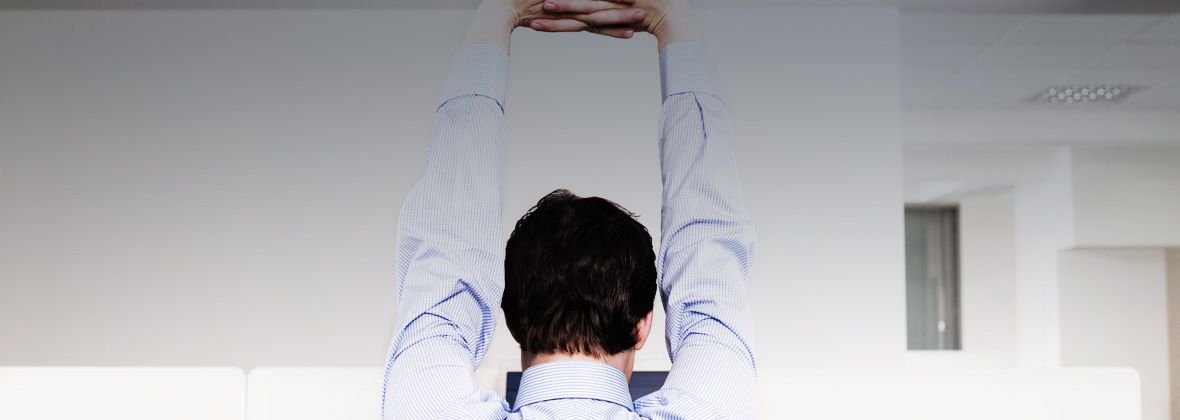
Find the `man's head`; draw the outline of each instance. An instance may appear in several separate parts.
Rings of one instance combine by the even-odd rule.
[[[565,190],[557,190],[544,197],[518,221],[507,243],[505,269],[505,291],[502,303],[508,328],[526,354],[578,354],[604,358],[640,347],[646,338],[656,291],[656,268],[651,236],[629,211],[610,201],[596,197],[579,197]]]

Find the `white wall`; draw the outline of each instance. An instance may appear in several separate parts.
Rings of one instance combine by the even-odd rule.
[[[762,362],[766,368],[810,366],[888,366],[902,363],[905,349],[904,264],[900,141],[898,131],[899,110],[897,20],[896,12],[872,9],[802,13],[751,13],[736,9],[713,12],[709,34],[729,33],[725,46],[715,47],[726,80],[738,126],[746,194],[758,231],[759,241],[753,292]],[[762,38],[774,41],[750,45],[742,40]]]
[[[1135,366],[1143,376],[1145,418],[1160,419],[1168,417],[1170,386],[1163,255],[1162,247],[1176,222],[1175,189],[1180,183],[1175,146],[1117,145],[1060,147],[1050,155],[1041,155],[1040,148],[1030,148],[1024,159],[1012,159],[1010,146],[907,146],[907,185],[960,182],[961,188],[939,198],[958,200],[962,212],[964,352],[956,358],[947,358],[952,366],[973,365],[990,361],[975,352],[972,336],[982,333],[971,325],[973,307],[980,308],[979,280],[982,272],[1003,272],[1004,262],[978,250],[1001,251],[1003,245],[978,246],[979,237],[1002,237],[1005,230],[1001,225],[987,226],[988,214],[978,200],[1005,184],[1014,184],[1015,280],[1017,366]],[[995,201],[989,217],[1002,217],[1005,213]],[[1096,243],[1118,246],[1098,249],[1078,248]],[[1005,286],[1003,280],[990,286]]]
[[[4,289],[0,301],[0,358],[8,364],[152,365],[379,365],[393,327],[393,222],[399,202],[422,169],[422,150],[430,132],[429,121],[449,57],[462,34],[439,26],[464,22],[462,12],[6,12],[0,13],[0,195],[0,274]],[[408,42],[412,34],[435,41],[436,49]]]
[[[1142,382],[1143,420],[1166,420],[1170,418],[1169,362],[1165,252],[1160,249],[1112,249],[1078,249],[1062,252],[1060,258],[1060,297],[1061,363],[1065,366],[1129,366],[1138,370]]]
[[[380,365],[393,330],[393,224],[401,200],[420,174],[434,105],[469,11],[234,11],[0,12],[0,281],[0,363],[19,365]],[[712,9],[701,14],[736,121],[746,193],[761,238],[752,286],[762,364],[770,367],[898,364],[905,348],[896,14],[895,9]],[[659,209],[655,130],[659,105],[655,45],[650,38],[627,42],[582,35],[545,36],[521,30],[514,39],[509,118],[513,142],[505,190],[505,229],[542,194],[558,187],[615,200],[642,215],[640,220],[657,233]],[[515,345],[502,326],[488,358],[489,365],[517,365]],[[662,364],[665,348],[657,343],[640,352],[641,366]]]
[[[1171,392],[1171,410],[1173,417],[1180,416],[1180,249],[1167,249],[1166,259],[1167,273],[1167,296],[1169,339],[1169,354],[1170,372],[1169,381]]]
[[[913,142],[913,134],[907,126],[904,169],[907,200],[957,204],[961,205],[962,253],[961,257],[964,351],[952,364],[1014,364],[1027,367],[1049,367],[1058,365],[1060,351],[1057,312],[1058,253],[1073,244],[1073,180],[1072,155],[1069,147],[999,143],[957,143],[951,136],[945,144]],[[981,198],[1010,191],[1011,203],[1005,204],[995,199],[979,202]],[[979,340],[993,352],[990,357],[974,353],[973,346]],[[931,194],[922,194],[924,186],[948,186]],[[1016,318],[1010,323],[1005,318],[1011,304]],[[983,321],[983,333],[967,324]],[[1003,349],[1015,344],[1015,359]],[[1007,263],[1011,263],[1011,278],[1004,279]],[[1015,338],[1005,331],[1005,325],[1015,330]],[[1011,261],[1006,253],[1005,247],[1011,247]],[[1005,303],[1003,295],[1012,300]]]
[[[1015,219],[1013,194],[1010,188],[974,194],[963,199],[959,204],[961,280],[960,292],[963,352],[984,356],[999,366],[1016,367],[1018,359],[1016,286],[1015,275]]]
[[[1151,247],[1180,246],[1180,146],[1150,146],[1124,147],[1078,147],[1073,150],[1076,240],[1077,246],[1146,246]]]
[[[908,203],[957,203],[974,194],[1001,189],[1013,189],[1016,185],[1043,179],[1052,174],[1053,164],[1060,147],[1024,145],[986,144],[924,144],[908,142],[910,133],[906,133],[906,140],[904,144],[903,169],[906,189],[905,198]],[[929,185],[949,187],[933,191],[933,194],[923,194]]]

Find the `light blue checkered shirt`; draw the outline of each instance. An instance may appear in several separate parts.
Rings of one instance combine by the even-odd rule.
[[[659,289],[667,316],[666,339],[673,366],[662,389],[632,401],[624,374],[609,365],[591,361],[560,361],[533,366],[523,373],[516,402],[510,402],[490,390],[478,388],[473,375],[493,338],[495,315],[502,297],[504,245],[501,234],[501,177],[507,142],[504,113],[508,57],[503,49],[489,44],[467,45],[457,52],[435,123],[433,140],[427,151],[427,172],[409,195],[399,216],[397,243],[400,327],[392,342],[384,374],[382,411],[384,419],[674,419],[751,418],[755,417],[756,372],[746,284],[756,237],[744,207],[736,165],[731,121],[725,104],[720,98],[702,46],[692,41],[667,45],[660,53],[663,105],[660,123],[660,146],[663,188],[662,238],[658,255]]]

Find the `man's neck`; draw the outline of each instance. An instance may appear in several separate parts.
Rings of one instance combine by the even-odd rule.
[[[589,361],[601,363],[614,367],[623,373],[629,382],[633,368],[634,356],[634,351],[625,351],[620,353],[603,357],[597,357],[589,354],[581,353],[568,353],[560,352],[535,354],[526,352],[521,353],[522,370],[526,370],[533,366],[545,363],[559,361]]]

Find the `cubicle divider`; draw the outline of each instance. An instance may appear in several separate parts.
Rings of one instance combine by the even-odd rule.
[[[116,419],[123,420],[228,420],[379,419],[381,368],[333,368],[259,367],[245,375],[240,369],[225,367],[0,367],[0,420]],[[1126,368],[1055,368],[1039,369],[762,370],[760,374],[760,418],[848,419],[963,420],[1140,420],[1140,378],[1134,370]]]
[[[115,420],[245,420],[246,392],[246,378],[242,370],[234,367],[0,367],[0,419],[7,420]]]
[[[382,368],[318,368],[260,367],[250,370],[247,379],[247,418],[251,420],[312,420],[335,419],[377,419],[380,415],[380,389]]]
[[[910,369],[888,370],[763,370],[759,377],[761,418],[852,420],[857,419],[900,420],[1141,420],[1140,379],[1136,371],[1129,368],[1032,368],[1026,369]]]

